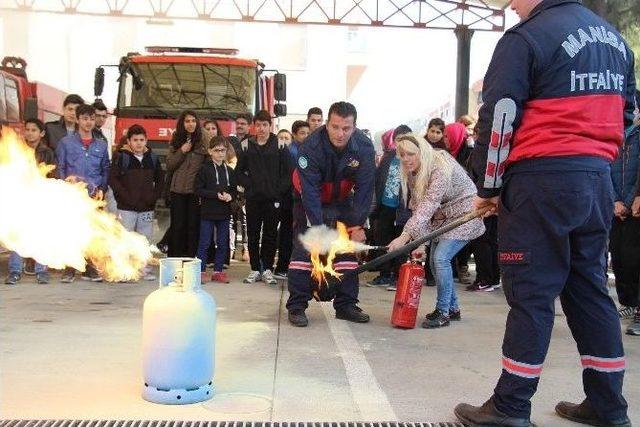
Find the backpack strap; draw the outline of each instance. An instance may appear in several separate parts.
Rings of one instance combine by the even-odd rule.
[[[128,171],[130,164],[130,155],[128,154],[121,153],[122,160],[121,165],[121,175],[123,175]],[[159,157],[155,152],[151,152],[150,154],[154,170],[158,167],[159,163]]]
[[[128,171],[130,163],[130,156],[127,154],[121,153],[121,157],[122,157],[120,174],[123,175]]]
[[[156,153],[152,151],[150,154],[151,154],[152,163],[154,167],[154,171],[158,166],[159,162],[159,158],[157,154]]]

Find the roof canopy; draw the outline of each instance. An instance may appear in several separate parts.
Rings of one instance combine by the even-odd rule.
[[[464,27],[478,31],[503,31],[505,23],[504,8],[509,4],[510,0],[250,0],[58,0],[0,0],[0,10],[36,12],[143,18],[160,20],[189,19],[241,22],[263,22],[276,23],[415,28],[420,29],[453,29]]]

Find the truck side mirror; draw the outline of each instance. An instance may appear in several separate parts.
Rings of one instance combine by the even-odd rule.
[[[274,76],[274,97],[276,101],[286,101],[286,75],[281,73],[276,73]]]
[[[100,67],[99,67],[95,69],[94,82],[94,96],[97,98],[101,97],[102,94],[104,89],[105,77],[105,73],[104,68]]]
[[[274,115],[277,117],[282,117],[287,115],[287,105],[285,104],[275,104],[274,107]]]
[[[24,111],[24,120],[33,119],[38,119],[38,105],[37,98],[33,97],[25,98]]]

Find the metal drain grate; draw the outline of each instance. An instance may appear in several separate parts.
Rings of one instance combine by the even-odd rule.
[[[269,422],[201,421],[160,421],[138,420],[24,420],[1,420],[0,427],[465,427],[460,423],[445,422],[437,423],[415,423],[393,422]]]

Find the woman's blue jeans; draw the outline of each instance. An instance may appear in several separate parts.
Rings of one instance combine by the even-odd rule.
[[[431,243],[430,256],[429,264],[437,286],[437,301],[436,308],[443,314],[448,316],[450,311],[455,311],[459,310],[458,300],[454,284],[451,259],[469,242],[466,240],[442,239]]]

